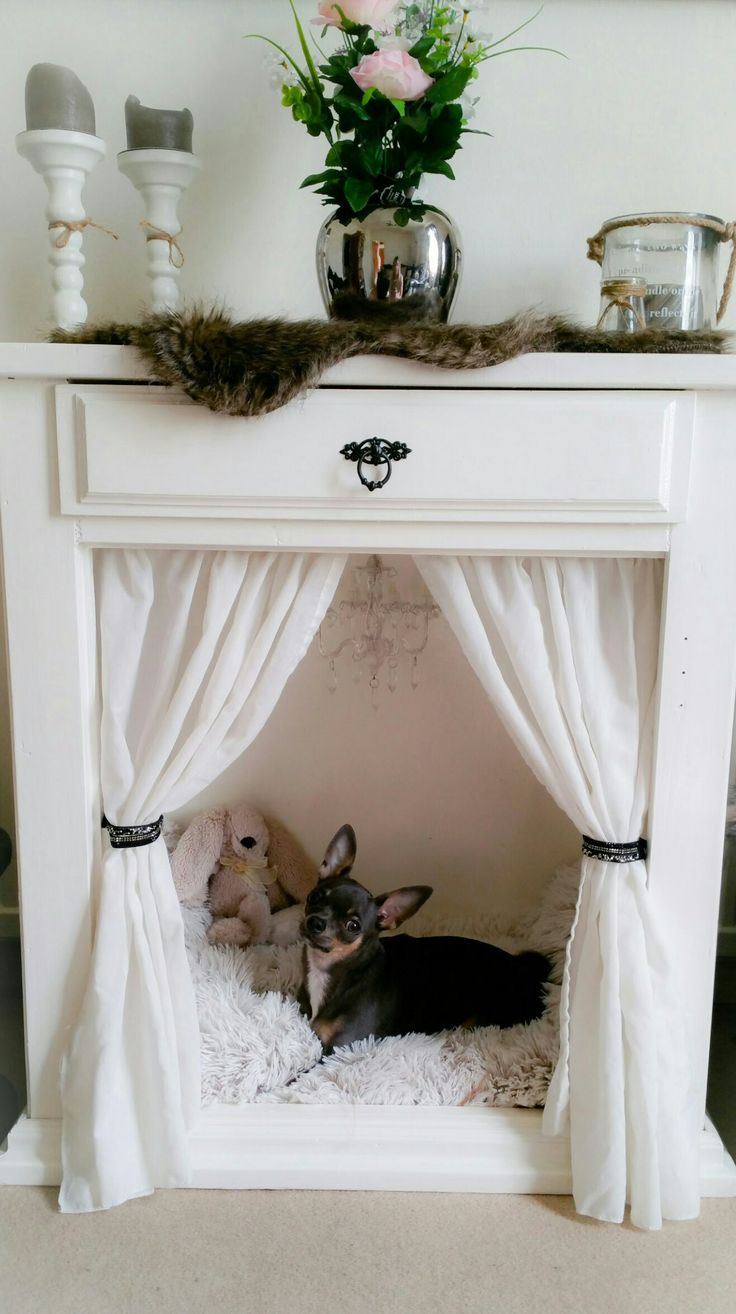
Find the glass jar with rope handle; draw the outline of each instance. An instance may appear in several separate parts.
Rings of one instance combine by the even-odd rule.
[[[637,280],[644,281],[643,311],[646,328],[668,329],[709,329],[715,327],[719,316],[719,243],[724,240],[732,240],[731,226],[714,216],[695,213],[663,212],[637,215],[626,215],[608,220],[589,243],[589,256],[601,263],[601,285]],[[632,314],[625,327],[632,332]]]

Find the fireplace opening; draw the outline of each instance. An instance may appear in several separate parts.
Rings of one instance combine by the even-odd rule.
[[[347,821],[355,828],[359,850],[353,876],[374,893],[416,883],[433,886],[433,897],[401,930],[412,935],[451,933],[485,939],[509,949],[537,948],[550,955],[554,970],[542,1019],[504,1031],[492,1028],[361,1041],[320,1062],[321,1047],[294,1001],[302,976],[302,944],[258,944],[244,949],[209,945],[206,937],[211,918],[207,907],[183,909],[189,959],[196,992],[202,1043],[202,1091],[204,1104],[268,1102],[418,1104],[541,1104],[556,1060],[559,990],[563,953],[575,906],[580,836],[523,762],[442,614],[409,618],[417,627],[398,656],[395,641],[382,663],[356,659],[367,622],[365,603],[372,559],[350,557],[329,615],[290,679],[270,718],[246,753],[183,810],[168,818],[170,848],[192,818],[212,808],[234,808],[245,802],[289,827],[317,868],[331,835]],[[383,605],[430,609],[434,606],[411,557],[380,557]],[[388,616],[382,638],[396,640],[396,628]],[[333,656],[342,635],[348,641],[339,656]]]

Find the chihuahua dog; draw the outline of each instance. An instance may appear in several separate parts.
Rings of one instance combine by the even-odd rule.
[[[508,1026],[533,1020],[542,1014],[549,963],[543,955],[531,951],[515,955],[489,944],[468,938],[445,936],[415,938],[405,935],[381,939],[381,931],[394,929],[418,911],[434,891],[429,886],[410,886],[375,897],[350,876],[356,854],[356,836],[351,826],[345,825],[332,838],[321,867],[319,882],[306,901],[302,929],[305,940],[304,983],[298,1000],[327,1055],[336,1047],[370,1036],[381,1037],[411,1033],[432,1033],[463,1026]]]

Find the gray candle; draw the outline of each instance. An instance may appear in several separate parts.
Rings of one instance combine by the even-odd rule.
[[[192,153],[193,116],[187,108],[180,111],[156,109],[141,105],[137,97],[130,95],[125,102],[125,111],[127,150],[165,149]]]
[[[60,129],[95,135],[95,117],[94,106],[89,92],[72,70],[53,64],[43,63],[34,65],[29,71],[25,87],[26,126],[28,130],[45,129]]]

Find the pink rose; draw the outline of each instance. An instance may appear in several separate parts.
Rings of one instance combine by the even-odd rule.
[[[363,92],[373,88],[392,100],[413,101],[422,97],[434,81],[422,68],[418,60],[402,50],[383,49],[364,57],[356,67],[351,70],[351,75]]]
[[[377,29],[397,8],[399,0],[336,0],[346,18],[357,24],[367,25]],[[322,0],[318,7],[320,17],[312,20],[312,23],[324,26],[341,26],[342,21],[334,0]]]

